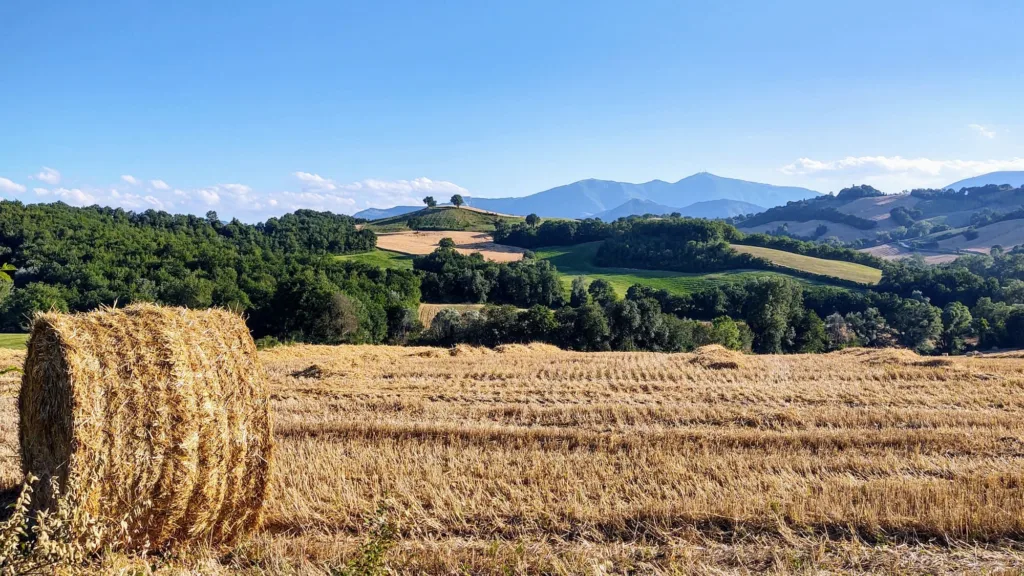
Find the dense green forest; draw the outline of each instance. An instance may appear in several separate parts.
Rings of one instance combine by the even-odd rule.
[[[464,255],[452,249],[439,249],[428,255],[415,258],[412,267],[420,274],[422,295],[426,301],[437,303],[482,303],[507,304],[524,308],[536,305],[555,307],[561,305],[564,300],[561,283],[556,268],[547,261],[528,258],[518,262],[498,263],[485,260],[480,254]]]
[[[237,221],[221,222],[212,211],[204,218],[153,211],[134,213],[112,208],[74,208],[61,203],[28,205],[0,201],[0,260],[15,266],[14,289],[0,305],[0,332],[23,332],[32,313],[41,310],[84,311],[103,306],[143,301],[200,308],[218,305],[245,312],[256,336],[340,341],[379,342],[400,337],[419,298],[418,280],[410,273],[334,261],[330,254],[370,250],[377,240],[372,232],[356,230],[351,217],[303,210],[251,226]],[[320,311],[334,309],[346,317],[341,332],[325,337]]]
[[[303,210],[254,225],[220,221],[212,211],[205,218],[103,208],[75,208],[62,204],[32,205],[3,201],[0,205],[0,261],[10,265],[0,272],[0,332],[21,332],[32,314],[40,310],[80,311],[141,301],[196,307],[221,306],[243,311],[255,336],[265,341],[362,342],[500,343],[539,340],[579,350],[686,350],[709,342],[759,352],[821,352],[853,345],[874,346],[903,345],[922,352],[960,353],[970,348],[1024,347],[1024,250],[965,256],[949,264],[930,266],[915,260],[884,263],[842,247],[763,235],[744,235],[726,222],[679,218],[565,221],[523,223],[548,240],[557,232],[564,239],[602,239],[599,262],[706,272],[726,266],[761,267],[758,259],[731,251],[728,243],[748,243],[826,258],[866,262],[883,267],[882,282],[871,289],[803,284],[789,278],[768,275],[732,285],[713,286],[684,296],[634,285],[621,299],[604,280],[575,279],[568,294],[564,293],[557,270],[549,262],[532,258],[501,264],[459,254],[448,245],[413,261],[413,270],[386,270],[372,265],[338,260],[334,255],[369,251],[376,245],[373,232],[357,230],[351,217]],[[489,303],[482,311],[444,311],[430,326],[418,327],[414,311],[421,298],[430,302]]]

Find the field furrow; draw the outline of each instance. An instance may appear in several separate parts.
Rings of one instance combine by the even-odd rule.
[[[542,346],[511,346],[501,350],[292,346],[261,353],[271,379],[278,466],[265,530],[240,553],[247,563],[220,565],[225,571],[280,573],[322,570],[359,554],[369,521],[383,517],[396,536],[390,564],[401,572],[531,573],[536,572],[742,573],[769,570],[779,573],[854,572],[954,573],[1016,569],[1024,551],[1024,359],[1008,357],[922,358],[907,352],[854,350],[818,356],[732,357],[723,365],[696,354],[568,353]],[[16,376],[0,381],[3,409],[0,481],[11,487],[17,479]]]

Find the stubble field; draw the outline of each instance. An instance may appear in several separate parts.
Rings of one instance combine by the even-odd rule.
[[[377,246],[382,249],[405,254],[418,255],[428,254],[437,249],[442,238],[450,238],[455,242],[456,250],[467,255],[476,252],[481,253],[486,259],[498,262],[509,262],[521,260],[525,249],[494,243],[491,235],[487,233],[468,231],[422,231],[418,230],[378,234]]]
[[[399,573],[503,574],[714,573],[1017,573],[1024,560],[1024,361],[1019,358],[921,358],[905,351],[853,351],[819,356],[738,356],[718,349],[686,354],[560,352],[544,345],[512,346],[498,350],[298,345],[261,352],[271,378],[278,447],[274,491],[263,532],[231,553],[198,552],[155,562],[158,569],[251,574],[327,573],[366,553],[367,525],[387,526],[396,539],[386,555],[389,570]],[[16,399],[18,377],[0,376],[0,489],[9,489],[18,479]],[[140,562],[114,555],[98,559],[96,568],[116,572]],[[17,362],[20,353],[5,351],[0,361]]]

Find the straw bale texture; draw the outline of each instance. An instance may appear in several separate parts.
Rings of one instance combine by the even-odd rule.
[[[692,363],[708,369],[716,370],[737,369],[743,366],[744,362],[744,358],[743,354],[728,349],[720,345],[714,344],[700,347],[693,352],[692,359]]]
[[[44,509],[54,504],[46,486],[53,476],[64,486],[77,486],[72,503],[107,526],[118,527],[106,543],[127,548],[166,548],[180,543],[230,544],[259,525],[270,482],[272,437],[266,376],[247,328],[239,316],[223,310],[198,311],[142,305],[121,309],[106,309],[82,315],[41,314],[34,321],[19,400],[19,433],[24,471],[42,478],[35,505]]]

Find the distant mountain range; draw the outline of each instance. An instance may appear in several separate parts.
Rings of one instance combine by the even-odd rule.
[[[507,198],[488,198],[466,197],[467,205],[504,214],[525,215],[533,213],[543,217],[584,218],[612,212],[621,215],[630,215],[628,207],[621,208],[632,200],[643,200],[662,207],[687,207],[699,202],[726,200],[742,202],[761,208],[781,205],[791,201],[817,197],[820,193],[805,188],[777,186],[722,177],[705,172],[692,175],[674,183],[657,180],[639,184],[590,179],[577,182],[523,197]],[[719,212],[713,205],[704,210],[715,217],[727,216],[728,207]],[[639,215],[648,212],[649,204],[636,205]],[[670,208],[670,212],[683,210]]]
[[[738,215],[757,213],[764,211],[764,207],[746,202],[734,200],[712,200],[694,203],[684,207],[676,207],[666,206],[649,200],[637,199],[632,199],[615,208],[598,213],[593,216],[608,222],[624,217],[647,214],[660,215],[679,213],[684,216],[713,219],[718,218],[726,218]]]
[[[393,217],[423,209],[425,206],[395,206],[395,207],[383,209],[375,208],[369,208],[355,213],[352,217],[361,218],[368,220],[375,220]]]
[[[998,171],[958,181],[951,184],[945,187],[947,189],[959,190],[962,188],[967,188],[983,186],[991,184],[1001,185],[1008,184],[1014,187],[1019,187],[1024,186],[1024,171]]]

